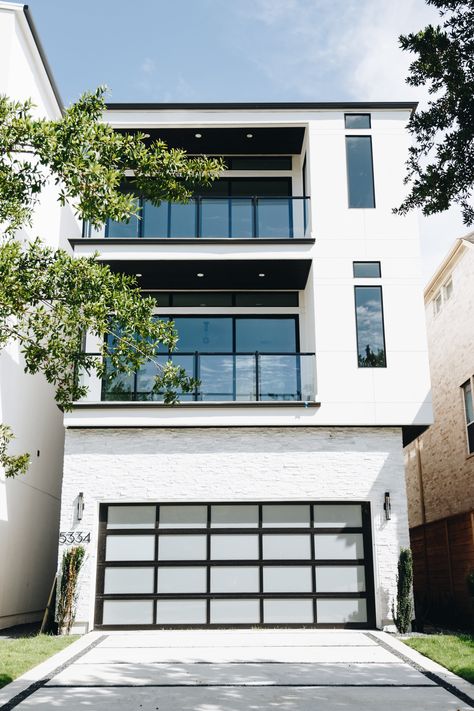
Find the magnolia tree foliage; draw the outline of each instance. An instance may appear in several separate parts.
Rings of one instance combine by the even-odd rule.
[[[52,249],[37,239],[30,241],[15,239],[19,229],[31,223],[35,206],[44,188],[52,181],[57,186],[59,203],[73,205],[78,217],[99,228],[106,219],[126,220],[139,212],[137,197],[143,195],[156,205],[163,199],[186,203],[198,186],[210,184],[220,173],[223,164],[217,159],[189,158],[183,150],[170,149],[161,141],[150,142],[144,133],[119,134],[101,119],[105,107],[102,88],[94,93],[85,95],[56,121],[35,118],[31,102],[17,103],[0,96],[0,222],[2,233],[0,245],[0,350],[13,343],[19,344],[27,374],[42,372],[55,389],[57,404],[67,411],[87,390],[76,377],[80,371],[94,371],[102,378],[107,361],[107,376],[133,372],[147,360],[154,361],[160,344],[172,350],[176,347],[178,336],[172,324],[153,318],[154,300],[142,297],[134,277],[114,273],[96,258],[74,258],[63,250]],[[196,383],[170,361],[157,367],[156,389],[163,393],[166,403],[175,403],[179,392],[188,392]],[[28,469],[29,455],[9,455],[7,447],[14,435],[6,422],[0,425],[0,463],[9,477]],[[96,355],[85,353],[82,346],[85,333],[98,337]],[[125,176],[130,176],[126,194],[119,189]]]
[[[406,181],[410,186],[410,193],[396,212],[403,214],[414,208],[420,208],[426,216],[446,210],[453,204],[460,205],[465,225],[474,223],[473,191],[474,187],[474,0],[426,0],[428,4],[438,8],[443,22],[435,27],[430,25],[419,32],[400,37],[401,48],[418,56],[410,66],[410,74],[406,82],[414,87],[427,86],[431,97],[427,108],[414,113],[409,122],[409,130],[415,139],[410,151]]]

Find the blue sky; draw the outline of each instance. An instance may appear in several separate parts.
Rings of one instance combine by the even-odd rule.
[[[401,33],[416,31],[439,16],[421,0],[132,0],[29,0],[29,6],[65,104],[76,99],[82,91],[107,83],[111,101],[290,101],[426,99],[426,93],[404,84],[410,58],[398,48],[397,37]],[[428,278],[456,238],[466,232],[457,210],[439,216],[420,219],[424,279]]]

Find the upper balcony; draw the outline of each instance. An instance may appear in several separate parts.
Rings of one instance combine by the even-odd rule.
[[[140,239],[173,240],[231,240],[268,240],[309,239],[309,197],[281,196],[242,196],[197,196],[185,205],[163,201],[158,207],[145,200],[140,201],[140,219],[134,216],[128,223],[109,220],[100,231],[94,230],[89,223],[84,224],[83,237],[89,239],[135,240]]]

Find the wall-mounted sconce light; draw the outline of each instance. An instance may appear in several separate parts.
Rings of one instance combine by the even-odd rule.
[[[386,520],[390,520],[391,518],[391,503],[390,492],[385,492],[384,497],[384,503],[383,507],[385,512],[385,516]]]
[[[85,507],[84,501],[84,497],[83,492],[79,492],[77,499],[77,521],[81,521],[83,517],[84,505]]]

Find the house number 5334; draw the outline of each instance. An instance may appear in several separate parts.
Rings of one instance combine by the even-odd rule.
[[[67,531],[65,532],[60,532],[59,537],[59,544],[73,544],[90,543],[91,537],[90,532],[76,531]]]

